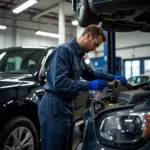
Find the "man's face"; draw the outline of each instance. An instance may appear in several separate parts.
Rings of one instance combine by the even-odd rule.
[[[96,51],[96,48],[100,46],[103,42],[103,39],[101,35],[94,38],[92,37],[90,32],[85,35],[85,39],[83,45],[85,52],[87,53],[91,51]]]

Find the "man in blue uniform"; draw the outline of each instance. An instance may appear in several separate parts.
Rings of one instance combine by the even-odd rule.
[[[62,44],[55,48],[53,52],[50,57],[49,67],[47,71],[47,82],[44,87],[45,93],[40,103],[38,112],[39,114],[40,126],[41,130],[42,150],[72,150],[73,140],[73,134],[75,122],[74,119],[74,112],[73,107],[72,100],[75,99],[79,92],[80,91],[97,90],[101,90],[108,86],[106,81],[111,81],[115,79],[121,80],[122,84],[126,84],[126,78],[121,76],[116,76],[109,74],[105,74],[93,71],[84,61],[83,56],[87,53],[91,51],[95,51],[97,47],[99,47],[106,39],[103,30],[99,27],[95,25],[90,25],[84,30],[80,38],[77,39],[73,38],[70,42]],[[88,81],[86,82],[80,81],[80,76]]]

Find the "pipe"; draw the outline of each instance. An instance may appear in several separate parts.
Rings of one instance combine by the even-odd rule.
[[[115,49],[118,50],[130,49],[135,48],[146,47],[150,46],[150,44],[149,43],[145,43],[145,44],[136,45],[123,47],[117,48]]]
[[[117,51],[122,50],[130,50],[134,48],[147,47],[149,47],[150,45],[149,43],[145,43],[145,44],[136,45],[123,47],[116,48]],[[101,53],[103,53],[103,49],[102,51],[95,51],[96,54]]]
[[[44,24],[47,25],[49,23],[43,22],[33,21],[28,19],[20,18],[16,18],[12,16],[3,16],[5,17],[0,17],[0,18],[4,18],[14,20],[24,21],[34,23],[40,24]]]
[[[33,31],[35,32],[39,29],[30,28],[18,26],[8,25],[5,26],[9,27],[16,28],[20,29]],[[72,35],[70,35],[66,34],[66,36],[72,37]]]

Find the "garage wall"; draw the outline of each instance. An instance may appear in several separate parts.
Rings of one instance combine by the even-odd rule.
[[[124,59],[132,58],[145,57],[150,57],[150,33],[145,33],[137,31],[137,32],[120,33],[116,33],[116,56],[122,57]],[[96,57],[103,56],[103,45],[98,48],[98,52],[94,55],[92,53],[91,57],[96,56]]]
[[[12,42],[12,30],[13,29],[9,28],[6,30],[0,30],[0,48],[4,48],[4,47],[8,46],[8,47],[13,45]]]
[[[116,56],[122,57],[124,59],[130,58],[145,57],[150,57],[150,33],[148,33],[136,31],[137,32],[123,32],[125,33],[117,32],[116,35]],[[103,56],[103,45],[102,45],[98,48],[97,48],[96,52],[92,52],[88,54],[90,58],[96,57],[100,57]],[[79,37],[83,31],[83,28],[77,27],[77,37]]]
[[[46,31],[47,32],[58,33],[58,27],[57,22],[52,21],[44,19],[40,20],[41,22],[45,22],[49,23],[45,25],[45,24],[32,23],[24,21],[14,21],[7,19],[0,19],[0,24],[4,24],[8,25],[8,26],[7,30],[0,30],[0,48],[15,46],[21,46],[25,45],[36,46],[57,46],[58,44],[58,39],[49,37],[39,36],[35,34],[35,31],[38,30]],[[66,41],[70,40],[72,37],[73,32],[72,27],[73,26],[67,26],[66,29]],[[16,28],[12,26],[17,26],[20,28]],[[29,29],[26,29],[27,28]]]
[[[132,58],[143,57],[147,57],[149,56],[150,58],[150,33],[146,33],[137,31],[138,32],[121,33],[116,33],[116,48],[118,49],[116,55],[119,56],[120,56],[125,59],[126,58]],[[126,48],[124,49],[121,48]]]

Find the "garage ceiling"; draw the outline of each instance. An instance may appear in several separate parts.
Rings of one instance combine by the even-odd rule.
[[[0,0],[0,17],[3,18],[19,17],[20,19],[27,19],[32,22],[33,21],[39,19],[41,17],[50,18],[48,19],[58,20],[59,8],[59,1],[62,1],[60,0],[39,0],[38,3],[37,3],[24,11],[21,13],[17,15],[12,13],[12,9],[13,9],[17,6],[26,1],[27,0]],[[66,21],[67,23],[71,23],[71,21],[75,18],[75,14],[72,9],[71,0],[66,0],[64,4],[65,15]],[[25,18],[25,16],[29,16],[27,17]],[[25,15],[26,14],[28,15]]]

